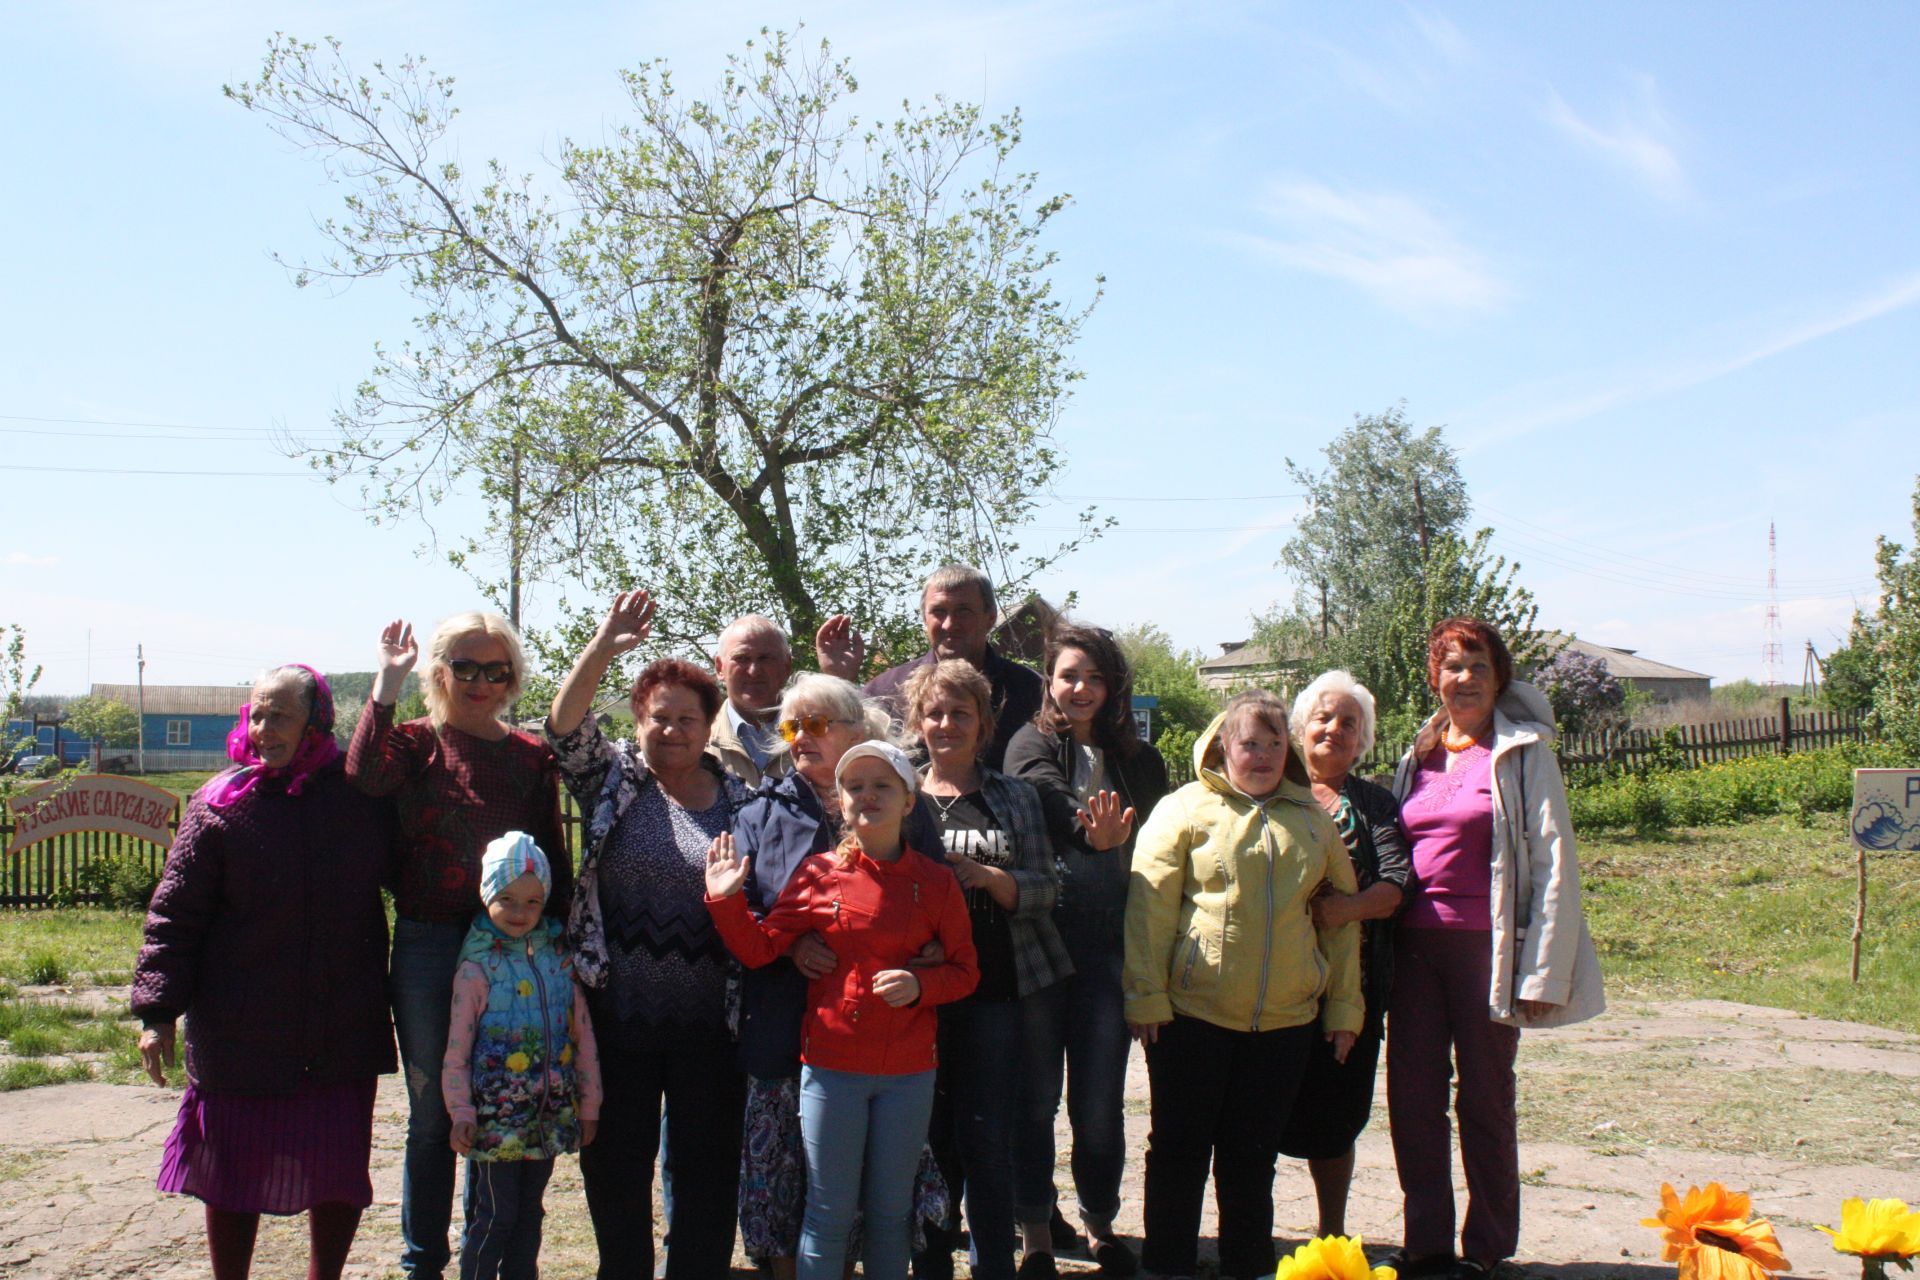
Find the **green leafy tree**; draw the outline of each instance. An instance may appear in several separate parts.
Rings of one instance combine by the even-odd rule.
[[[1872,695],[1872,717],[1885,737],[1911,760],[1920,760],[1920,479],[1916,480],[1913,504],[1913,530],[1916,544],[1910,548],[1884,537],[1877,540],[1876,557],[1881,597],[1872,619],[1873,653],[1878,672]]]
[[[1291,605],[1278,605],[1256,626],[1255,643],[1299,663],[1294,679],[1303,684],[1321,671],[1345,667],[1376,696],[1379,741],[1390,744],[1404,740],[1436,704],[1426,678],[1427,636],[1433,624],[1450,615],[1476,616],[1495,626],[1512,650],[1516,666],[1529,667],[1546,659],[1532,594],[1518,582],[1519,566],[1490,551],[1491,529],[1465,533],[1470,504],[1456,456],[1439,426],[1417,431],[1401,406],[1356,421],[1324,448],[1328,469],[1315,473],[1288,460],[1289,474],[1307,490],[1308,512],[1283,550],[1281,564],[1294,575],[1297,589]]]
[[[11,726],[23,713],[26,703],[41,675],[40,665],[28,665],[24,630],[17,624],[0,625],[0,636],[5,638],[0,647],[0,805],[17,787],[16,777],[7,771],[15,757],[31,748],[32,735],[15,733]]]
[[[1306,493],[1308,508],[1282,552],[1280,563],[1296,577],[1295,615],[1315,631],[1329,635],[1352,627],[1365,613],[1389,601],[1405,582],[1419,578],[1429,551],[1440,538],[1463,536],[1470,508],[1457,457],[1438,426],[1418,431],[1408,419],[1403,404],[1376,415],[1362,416],[1324,448],[1328,468],[1317,472],[1286,459],[1288,474]]]
[[[1178,727],[1194,734],[1205,728],[1220,708],[1219,698],[1201,682],[1198,667],[1204,656],[1196,651],[1179,651],[1161,628],[1149,622],[1118,633],[1116,638],[1132,667],[1135,693],[1158,698],[1153,724],[1158,735]]]
[[[135,710],[119,700],[84,695],[70,702],[66,710],[66,731],[83,740],[116,747],[133,745],[138,739],[139,719]]]
[[[1873,620],[1862,612],[1856,612],[1851,623],[1847,643],[1820,660],[1821,680],[1820,699],[1828,709],[1843,712],[1866,712],[1872,709],[1874,691],[1880,679],[1876,629]]]
[[[1052,430],[1076,373],[1066,358],[1087,313],[1055,297],[1043,229],[1067,203],[1013,168],[1021,121],[941,99],[880,124],[847,113],[856,82],[848,64],[763,31],[703,99],[682,98],[666,66],[648,61],[622,76],[633,114],[594,144],[559,143],[555,173],[540,183],[496,161],[470,171],[449,153],[452,83],[413,58],[357,75],[337,45],[273,39],[259,78],[225,90],[349,186],[344,216],[324,224],[335,251],[298,272],[298,281],[396,275],[421,306],[412,340],[378,349],[373,369],[338,420],[340,440],[310,455],[331,481],[356,481],[374,519],[430,515],[455,485],[476,487],[495,514],[450,553],[497,599],[513,599],[521,580],[578,583],[586,598],[561,604],[568,624],[535,650],[561,670],[617,589],[642,584],[663,600],[655,642],[689,648],[747,610],[782,618],[804,647],[827,614],[849,611],[881,650],[916,630],[915,589],[934,563],[955,557],[983,565],[1010,589],[1097,530],[1089,509],[1073,539],[1034,553],[1017,540],[1043,479],[1063,464]]]
[[[1520,566],[1489,551],[1491,530],[1482,530],[1469,541],[1445,534],[1431,540],[1427,555],[1411,575],[1393,584],[1388,594],[1357,613],[1346,626],[1315,646],[1300,675],[1302,682],[1325,670],[1344,667],[1375,695],[1381,742],[1403,741],[1437,704],[1427,680],[1427,639],[1433,624],[1449,616],[1476,616],[1494,627],[1508,645],[1517,668],[1543,662],[1547,650],[1537,626],[1537,607],[1530,592],[1516,580]],[[1301,627],[1298,617],[1282,613],[1260,624],[1255,639],[1278,652],[1299,643]]]

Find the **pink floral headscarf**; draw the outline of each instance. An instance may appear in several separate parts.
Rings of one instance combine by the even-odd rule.
[[[262,777],[289,777],[288,794],[298,796],[310,776],[337,761],[342,754],[333,735],[335,712],[330,686],[322,674],[307,664],[289,664],[307,672],[314,678],[315,688],[307,724],[289,764],[282,767],[267,767],[253,750],[248,731],[251,702],[241,705],[237,724],[227,737],[227,754],[241,768],[234,773],[214,778],[201,792],[210,806],[224,809],[252,789]]]

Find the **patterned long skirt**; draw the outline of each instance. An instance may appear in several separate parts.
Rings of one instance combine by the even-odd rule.
[[[739,1195],[739,1217],[744,1250],[755,1263],[797,1256],[806,1203],[807,1170],[799,1110],[800,1081],[798,1076],[771,1080],[749,1078],[745,1111]],[[924,1223],[944,1224],[950,1220],[950,1196],[929,1148],[923,1148],[915,1181],[914,1248],[924,1247]],[[860,1257],[862,1231],[856,1221],[847,1256]]]

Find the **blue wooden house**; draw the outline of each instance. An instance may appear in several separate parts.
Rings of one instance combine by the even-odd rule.
[[[250,697],[250,685],[146,686],[141,740],[148,772],[218,769],[227,766],[226,740],[237,721],[240,708]],[[139,688],[128,684],[93,684],[91,696],[116,700],[139,710],[143,705]],[[136,753],[132,746],[103,748],[103,756],[132,758]]]
[[[36,729],[32,719],[14,719],[6,722],[4,730],[0,732],[0,745],[13,759],[28,755],[53,755],[57,747],[63,762],[70,764],[83,763],[91,758],[91,745],[77,737],[63,726],[43,724]],[[0,758],[0,766],[6,761]]]

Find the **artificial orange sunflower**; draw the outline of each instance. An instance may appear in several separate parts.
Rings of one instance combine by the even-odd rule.
[[[1768,1219],[1751,1220],[1751,1199],[1745,1194],[1731,1192],[1715,1181],[1702,1188],[1690,1187],[1684,1199],[1668,1184],[1662,1184],[1662,1210],[1657,1217],[1643,1220],[1643,1225],[1663,1230],[1663,1259],[1678,1262],[1679,1280],[1767,1280],[1767,1272],[1785,1270],[1788,1265]]]

